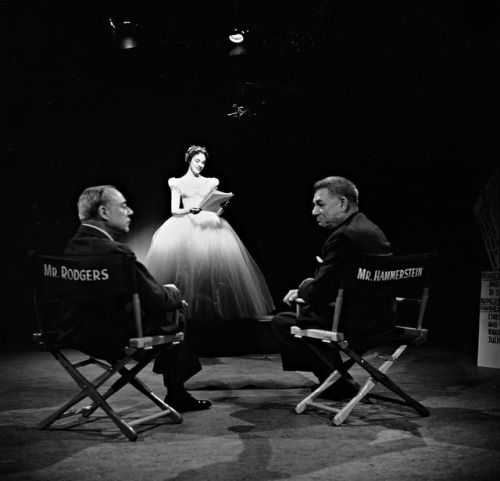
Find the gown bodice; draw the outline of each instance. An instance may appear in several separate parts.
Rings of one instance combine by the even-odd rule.
[[[177,191],[180,195],[182,200],[183,206],[188,209],[198,207],[203,199],[205,198],[210,191],[218,187],[220,181],[216,178],[206,178],[205,182],[197,186],[190,185],[181,178],[170,178],[168,182],[170,188]]]

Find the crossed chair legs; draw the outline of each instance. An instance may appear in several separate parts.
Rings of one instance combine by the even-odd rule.
[[[404,344],[398,345],[391,355],[384,356],[385,360],[378,368],[368,361],[375,357],[383,357],[375,353],[362,356],[349,347],[348,341],[337,342],[335,345],[327,344],[331,349],[338,349],[349,356],[340,369],[336,367],[329,356],[313,342],[306,340],[307,344],[322,360],[331,369],[331,374],[321,383],[319,387],[297,404],[295,410],[298,414],[303,413],[308,406],[315,407],[333,413],[333,425],[340,425],[346,420],[356,405],[366,397],[383,400],[412,407],[420,416],[430,416],[429,410],[406,393],[386,375],[388,371],[408,346]],[[346,403],[340,409],[317,401],[317,397],[342,377],[347,380],[356,387],[357,393]],[[361,387],[354,382],[347,373],[355,363],[360,366],[370,375]],[[379,382],[402,399],[372,394],[368,394]]]
[[[153,348],[143,353],[132,368],[125,367],[136,355],[138,351],[131,350],[127,356],[116,362],[108,364],[95,358],[90,357],[81,362],[73,363],[59,350],[50,350],[51,354],[57,359],[79,386],[80,390],[76,395],[38,425],[38,429],[46,429],[56,421],[68,417],[78,415],[88,419],[96,409],[101,408],[127,438],[131,441],[135,441],[138,436],[134,426],[162,417],[167,416],[175,423],[182,423],[182,416],[177,411],[162,400],[145,384],[136,377],[139,372],[153,360],[157,353]],[[128,384],[131,385],[148,398],[160,408],[159,412],[126,422],[108,403],[107,399]],[[91,364],[97,365],[105,371],[90,382],[78,369]],[[99,393],[98,388],[115,374],[121,375],[103,394]],[[92,400],[92,404],[76,409],[69,409],[87,397]]]

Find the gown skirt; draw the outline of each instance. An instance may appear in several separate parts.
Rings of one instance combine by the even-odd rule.
[[[227,221],[213,212],[203,211],[197,214],[188,214],[170,217],[160,226],[153,236],[150,248],[145,261],[147,268],[160,284],[174,283],[180,290],[188,305],[184,310],[186,317],[198,321],[206,321],[256,318],[270,313],[274,308],[274,303],[263,275],[258,266],[236,233]]]

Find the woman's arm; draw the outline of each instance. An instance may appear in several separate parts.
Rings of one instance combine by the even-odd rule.
[[[172,215],[181,215],[186,214],[190,212],[190,209],[180,207],[181,196],[179,190],[171,185],[171,211]]]
[[[200,212],[200,209],[194,208],[189,209],[187,208],[181,208],[181,192],[176,183],[176,178],[169,178],[168,184],[171,190],[171,211],[172,215],[184,215],[188,213],[196,214]]]

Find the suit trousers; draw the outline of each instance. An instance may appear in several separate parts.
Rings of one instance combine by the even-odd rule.
[[[279,343],[283,369],[287,371],[312,371],[320,381],[324,380],[332,371],[325,361],[308,346],[308,342],[314,342],[316,346],[321,352],[332,364],[334,368],[342,370],[343,362],[338,348],[333,343],[327,344],[319,340],[304,341],[293,336],[290,331],[291,327],[297,325],[302,328],[327,329],[316,320],[302,320],[298,322],[295,312],[280,312],[272,318],[272,329]],[[351,339],[348,346],[360,355],[372,348],[383,344],[389,341],[392,332],[392,328],[379,334],[367,337]],[[344,372],[344,377],[351,377],[348,373]]]
[[[292,312],[281,312],[274,316],[272,320],[272,329],[279,343],[281,357],[283,369],[287,371],[312,371],[321,382],[325,378],[332,372],[322,359],[302,340],[294,337],[290,331],[291,327],[297,325],[296,313]],[[332,362],[336,368],[342,368],[342,359],[339,352],[334,346],[329,347],[320,341],[316,344]],[[316,328],[325,328],[322,326],[316,326]],[[314,327],[309,325],[306,327]]]
[[[165,384],[176,385],[185,381],[201,370],[201,365],[198,356],[195,341],[191,334],[191,330],[189,326],[189,321],[183,318],[182,326],[182,330],[184,334],[184,340],[177,345],[173,346],[167,346],[161,350],[160,354],[156,358],[153,367],[153,372],[163,375]]]

